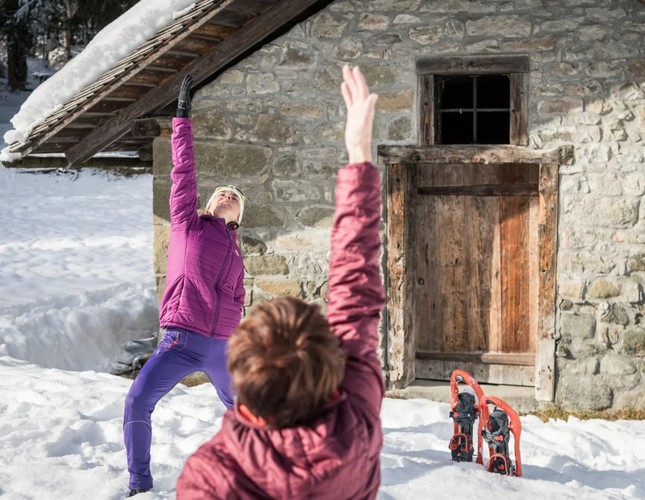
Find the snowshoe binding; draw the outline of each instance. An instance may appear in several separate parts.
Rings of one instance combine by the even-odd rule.
[[[481,428],[483,424],[480,408],[484,408],[485,415],[488,416],[488,407],[480,404],[484,396],[483,392],[478,384],[470,374],[459,369],[452,372],[450,385],[451,389],[451,408],[450,415],[454,423],[454,433],[449,444],[453,461],[462,462],[471,462],[474,454],[474,430],[475,420],[479,419],[477,438],[477,463],[483,464],[483,448]],[[469,385],[466,389],[460,392],[458,386],[460,382]]]
[[[475,409],[476,401],[475,396],[467,392],[461,392],[458,396],[458,401],[454,410],[449,413],[451,417],[458,427],[458,431],[453,436],[449,444],[452,454],[452,461],[464,461],[471,462],[474,450],[472,442],[473,430],[473,425],[477,417],[477,413]]]
[[[482,407],[492,403],[496,407],[490,414],[481,433],[489,448],[489,460],[487,466],[488,471],[505,475],[522,476],[522,469],[520,451],[520,446],[521,423],[518,415],[507,403],[496,397],[485,396],[482,401]],[[514,446],[515,466],[510,456],[510,448],[509,443],[511,433],[513,436]]]

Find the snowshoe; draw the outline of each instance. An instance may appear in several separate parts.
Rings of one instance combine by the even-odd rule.
[[[451,376],[451,395],[450,399],[451,409],[450,415],[454,423],[454,433],[449,444],[453,461],[463,462],[461,461],[471,462],[474,452],[474,421],[479,418],[477,437],[477,463],[483,464],[483,454],[482,429],[484,424],[488,419],[488,406],[480,404],[485,396],[479,385],[471,375],[461,370],[454,370]],[[458,386],[459,382],[467,384],[468,388],[460,392]]]
[[[521,423],[518,415],[509,405],[499,398],[488,396],[483,396],[481,406],[495,405],[495,409],[490,414],[481,433],[489,448],[489,460],[487,466],[488,471],[505,475],[522,476],[522,470],[520,448]],[[515,465],[511,459],[509,445],[510,435],[513,434]]]
[[[472,442],[473,430],[473,424],[477,417],[477,413],[475,409],[476,402],[475,396],[467,392],[461,392],[458,396],[458,402],[454,410],[449,413],[451,417],[458,427],[458,431],[453,436],[448,447],[451,449],[453,461],[464,461],[471,462],[474,449]]]

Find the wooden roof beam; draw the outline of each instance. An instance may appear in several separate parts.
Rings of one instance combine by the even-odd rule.
[[[193,52],[184,51],[173,49],[166,51],[166,55],[184,58],[189,59],[194,59],[198,58],[202,55],[201,54]]]

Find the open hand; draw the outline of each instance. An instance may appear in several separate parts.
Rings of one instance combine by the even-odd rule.
[[[370,93],[363,74],[358,67],[351,68],[345,64],[343,68],[343,82],[341,86],[341,92],[347,108],[347,118],[345,132],[345,141],[349,157],[349,163],[372,162],[371,150],[373,123],[376,103],[378,96]]]

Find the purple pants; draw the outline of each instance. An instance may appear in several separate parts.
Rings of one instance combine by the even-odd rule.
[[[234,395],[231,385],[231,378],[227,368],[226,349],[228,340],[210,338],[200,334],[177,328],[170,328],[165,333],[152,356],[144,365],[134,381],[125,400],[124,426],[124,439],[130,476],[129,489],[141,489],[152,488],[153,481],[150,469],[150,452],[152,436],[151,415],[158,401],[186,376],[196,371],[204,371],[214,386],[220,399],[228,409],[234,405]]]

